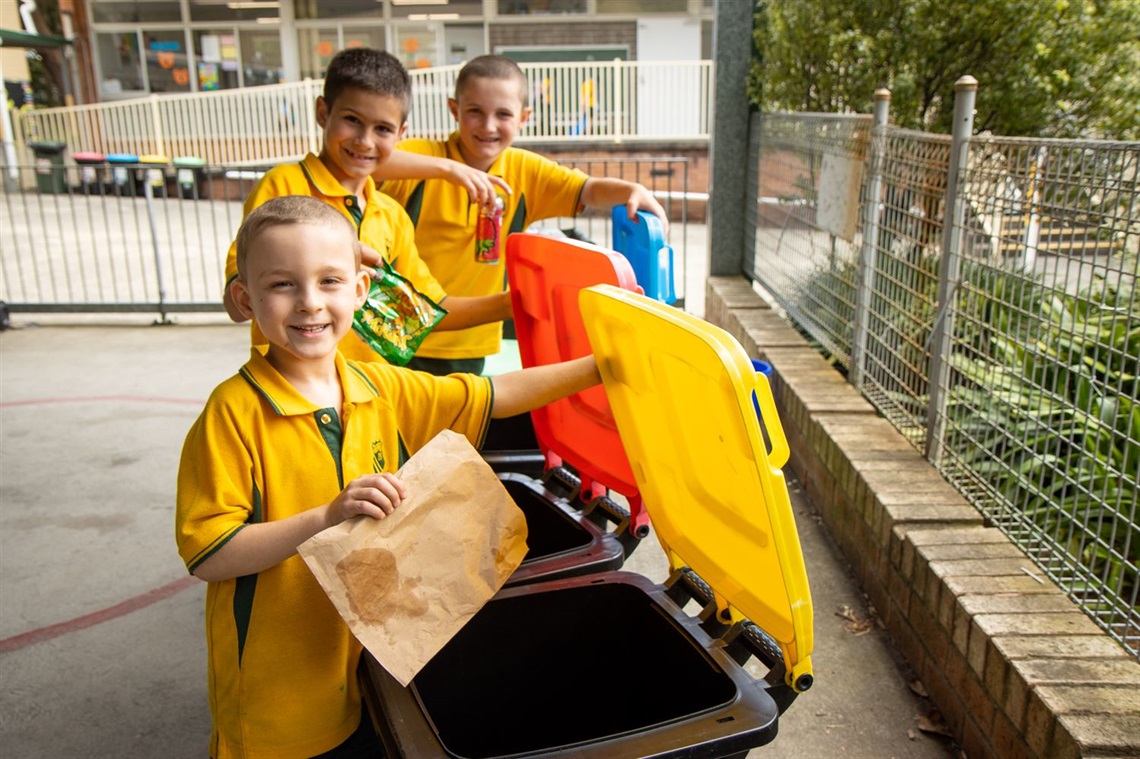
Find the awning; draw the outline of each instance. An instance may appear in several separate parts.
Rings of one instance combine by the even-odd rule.
[[[5,29],[0,29],[0,46],[19,48],[55,48],[70,44],[70,41],[62,37],[50,36]]]

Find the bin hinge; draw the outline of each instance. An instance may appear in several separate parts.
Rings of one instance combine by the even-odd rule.
[[[614,535],[622,546],[624,553],[627,558],[645,536],[649,533],[648,520],[640,527],[632,523],[631,512],[611,498],[607,489],[598,482],[592,482],[589,491],[589,501],[582,497],[581,509],[584,516],[603,530],[607,529],[608,523],[614,525]]]
[[[543,485],[552,492],[573,502],[581,490],[581,479],[562,462],[561,458],[551,453],[546,453],[546,465],[542,477]]]

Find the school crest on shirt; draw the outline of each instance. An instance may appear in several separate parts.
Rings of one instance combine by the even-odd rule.
[[[382,440],[376,440],[372,442],[372,457],[374,469],[374,473],[380,473],[385,471],[385,465],[386,461],[384,453]]]

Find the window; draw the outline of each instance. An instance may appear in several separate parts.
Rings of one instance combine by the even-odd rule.
[[[161,22],[182,22],[180,0],[122,0],[116,1],[98,0],[91,3],[90,11],[94,22],[118,23]]]
[[[382,50],[386,50],[385,35],[384,28],[354,28],[350,30],[345,30],[344,35],[344,47],[347,49],[361,47],[367,47]]]
[[[260,19],[278,19],[280,15],[280,3],[276,0],[189,0],[189,9],[191,21],[254,21]]]
[[[95,44],[97,56],[102,77],[100,88],[101,95],[112,99],[123,94],[138,95],[145,91],[139,51],[137,33],[131,32],[96,34]]]
[[[482,16],[482,0],[451,0],[444,2],[433,2],[429,0],[422,0],[418,3],[414,0],[393,0],[391,10],[393,19],[407,19],[413,21],[433,21],[454,20],[461,17]]]
[[[636,14],[659,13],[684,14],[688,13],[688,0],[597,0],[596,11],[599,15],[606,14]]]
[[[298,30],[298,50],[301,76],[305,78],[323,79],[328,64],[339,48],[339,33],[336,28],[328,29],[305,28]]]
[[[298,44],[301,76],[316,79],[323,79],[329,62],[336,53],[343,49],[363,47],[385,50],[385,31],[383,27],[363,27],[345,24],[329,28],[311,28],[298,30]],[[343,46],[340,41],[343,32]]]
[[[436,31],[434,27],[426,24],[403,24],[396,28],[396,48],[393,52],[400,60],[408,70],[431,67],[440,63],[439,59],[436,38]]]
[[[380,0],[294,0],[295,19],[363,18],[380,20],[383,15],[383,8]]]
[[[280,83],[284,77],[281,52],[280,37],[277,29],[263,31],[259,30],[244,30],[240,32],[240,47],[243,66],[243,87]]]
[[[240,80],[237,38],[232,29],[221,30],[194,30],[193,34],[197,73],[198,90],[203,91],[210,91],[240,87]]]
[[[143,37],[149,87],[151,92],[189,92],[191,88],[189,63],[185,36],[182,31],[154,31],[143,33]]]
[[[503,15],[542,15],[565,14],[585,14],[587,10],[587,0],[498,0],[498,14]]]

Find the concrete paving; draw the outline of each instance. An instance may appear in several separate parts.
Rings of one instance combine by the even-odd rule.
[[[235,372],[248,356],[246,328],[225,323],[221,315],[178,317],[178,325],[151,326],[149,317],[44,317],[20,314],[0,337],[0,685],[0,755],[11,758],[130,757],[205,757],[209,732],[203,627],[204,585],[187,576],[174,547],[172,523],[176,471],[182,439],[212,387]],[[943,739],[918,731],[914,718],[930,707],[907,686],[910,678],[884,632],[872,624],[864,635],[841,612],[857,619],[868,616],[865,601],[801,491],[790,484],[815,605],[815,687],[797,700],[781,720],[776,742],[749,754],[756,757],[949,757],[957,750]],[[652,538],[639,548],[625,567],[662,580],[665,561]],[[620,693],[607,692],[604,701],[620,709]]]

